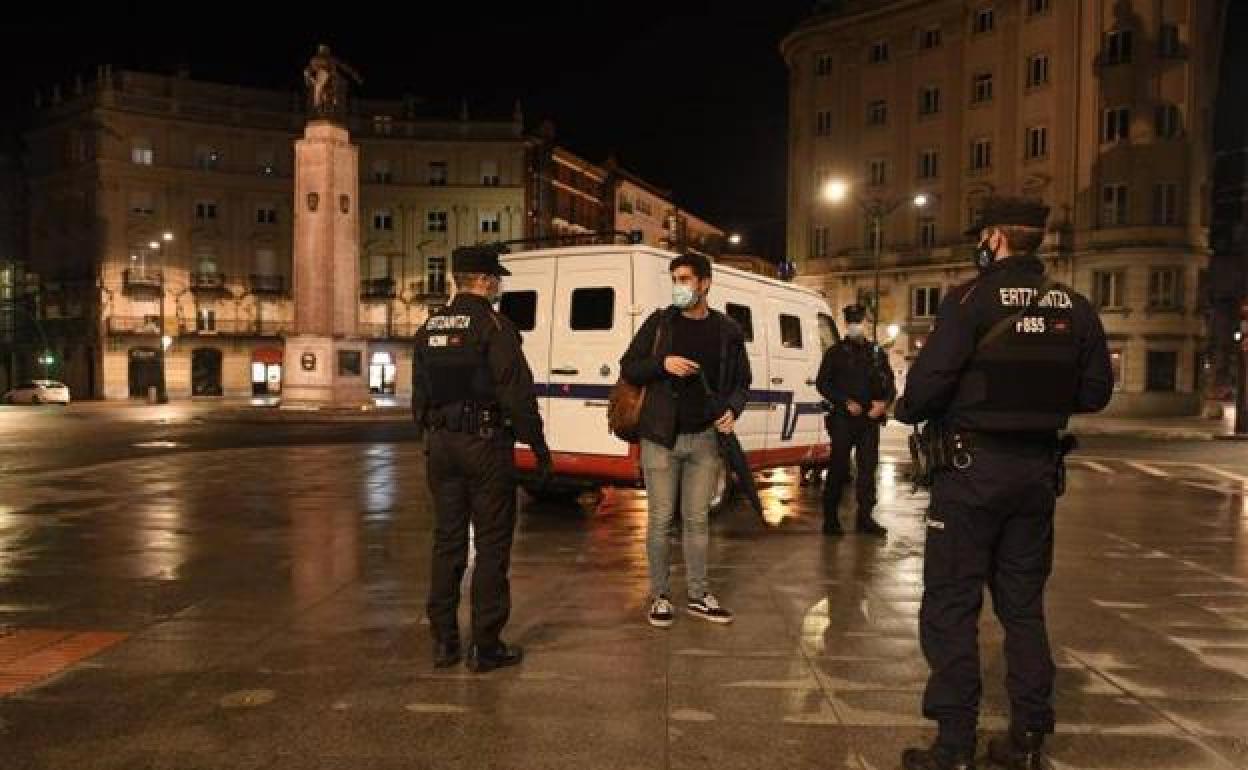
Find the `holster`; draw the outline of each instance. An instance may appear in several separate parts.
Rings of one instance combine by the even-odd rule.
[[[1062,435],[1058,441],[1055,457],[1056,470],[1055,477],[1055,494],[1057,498],[1063,496],[1067,487],[1067,469],[1065,458],[1078,447],[1077,436],[1068,433]]]
[[[920,487],[930,488],[936,473],[954,468],[963,469],[969,467],[971,460],[970,454],[961,436],[950,430],[940,421],[930,420],[920,428],[916,427],[909,439],[910,450],[913,467],[913,487],[916,491]]]

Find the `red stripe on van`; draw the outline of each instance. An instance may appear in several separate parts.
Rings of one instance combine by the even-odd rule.
[[[556,452],[552,453],[555,475],[611,483],[638,484],[641,479],[639,463],[639,446],[633,444],[627,456],[613,456]],[[746,452],[752,468],[756,471],[779,467],[818,465],[826,464],[830,452],[829,444],[817,444]],[[518,471],[533,471],[536,467],[536,460],[531,450],[516,448],[515,460]]]

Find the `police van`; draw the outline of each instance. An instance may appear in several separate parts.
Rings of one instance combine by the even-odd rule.
[[[622,244],[552,248],[511,253],[500,260],[512,273],[504,281],[500,310],[515,322],[524,339],[523,349],[533,372],[547,439],[553,457],[556,483],[547,488],[548,496],[564,495],[579,486],[640,486],[639,448],[613,436],[607,429],[608,394],[620,374],[619,360],[643,322],[653,311],[671,305],[671,282],[668,266],[676,254],[644,245]],[[711,306],[733,318],[743,328],[752,374],[749,401],[735,428],[754,470],[785,466],[810,467],[827,461],[828,445],[815,380],[824,350],[837,340],[838,330],[825,300],[813,290],[717,264],[709,297]],[[521,471],[534,469],[535,459],[527,447],[517,447],[517,466]]]

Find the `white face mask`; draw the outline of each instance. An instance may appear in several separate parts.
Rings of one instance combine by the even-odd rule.
[[[683,284],[673,284],[673,304],[681,310],[685,310],[697,304],[700,298],[699,293],[691,287]]]
[[[847,325],[846,332],[847,336],[851,338],[860,339],[865,336],[865,329],[863,323],[851,323]]]

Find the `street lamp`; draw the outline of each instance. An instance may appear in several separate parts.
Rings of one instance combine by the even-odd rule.
[[[742,242],[742,236],[738,233],[732,233],[728,238],[728,243],[733,246],[739,246]]]
[[[167,390],[166,367],[166,350],[172,345],[172,339],[166,333],[165,272],[167,259],[162,258],[160,262],[159,281],[159,313],[160,339],[157,348],[157,355],[159,374],[157,394],[157,403],[166,404],[169,400]],[[171,243],[174,239],[173,232],[165,231],[161,238],[164,243]],[[152,240],[149,245],[153,251],[160,252],[162,245],[162,241]]]
[[[882,230],[883,220],[906,201],[902,198],[887,200],[877,198],[868,200],[854,196],[857,203],[870,220],[872,231],[874,270],[872,325],[872,341],[878,343],[878,324],[880,308],[880,277],[882,257]],[[833,204],[839,204],[851,195],[850,184],[842,179],[831,179],[824,183],[821,193],[824,200]],[[919,193],[910,198],[909,202],[917,208],[924,208],[930,201],[925,194]]]

